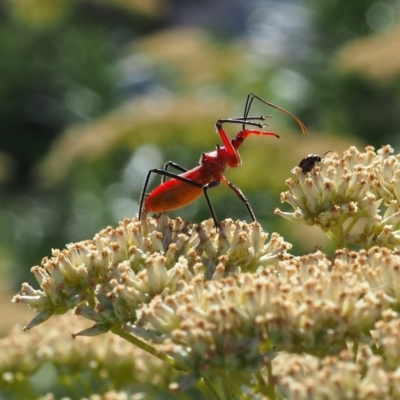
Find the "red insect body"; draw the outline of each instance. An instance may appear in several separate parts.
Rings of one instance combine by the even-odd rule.
[[[146,178],[140,202],[139,214],[141,218],[143,213],[149,212],[158,213],[171,211],[190,204],[203,194],[205,196],[216,226],[218,226],[218,222],[207,193],[208,189],[223,183],[232,189],[245,205],[252,219],[256,220],[254,214],[247,200],[241,190],[225,178],[224,174],[228,167],[237,168],[243,163],[237,150],[248,136],[253,135],[268,136],[280,138],[277,134],[256,129],[245,129],[245,125],[251,125],[262,129],[266,124],[253,121],[265,121],[267,117],[248,117],[248,113],[254,97],[272,107],[291,115],[300,125],[304,133],[308,133],[305,126],[299,119],[289,112],[264,100],[253,94],[249,94],[246,103],[244,117],[218,120],[216,124],[217,131],[223,143],[223,147],[218,145],[216,150],[208,153],[202,153],[198,166],[188,171],[173,162],[167,163],[164,169],[151,169]],[[152,172],[163,176],[162,183],[146,196],[146,191]],[[223,123],[234,123],[242,125],[242,129],[232,140],[223,127]],[[179,175],[167,171],[168,164],[183,172]],[[171,179],[165,181],[166,177]]]
[[[146,211],[155,213],[171,211],[182,207],[194,201],[203,194],[202,188],[196,187],[174,178],[171,179],[163,183],[152,191],[145,200],[144,206]],[[180,175],[191,180],[194,182],[202,183],[204,176],[202,166],[198,166],[192,170]]]
[[[239,132],[235,139],[231,140],[226,132],[223,128],[221,123],[217,123],[217,130],[225,146],[218,146],[215,151],[208,153],[203,153],[200,159],[198,166],[179,175],[202,186],[196,187],[176,178],[172,178],[154,189],[146,198],[144,202],[144,211],[156,213],[172,211],[187,205],[193,202],[203,194],[203,187],[210,182],[221,182],[228,185],[229,183],[223,174],[228,167],[239,167],[242,163],[240,156],[237,150],[243,142],[249,135],[253,134],[266,136],[279,137],[277,134],[273,133],[250,129]]]

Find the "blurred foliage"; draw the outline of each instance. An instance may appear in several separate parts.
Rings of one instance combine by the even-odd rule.
[[[102,227],[136,213],[143,180],[147,170],[172,160],[188,168],[195,166],[202,151],[210,151],[220,142],[213,125],[218,118],[242,115],[246,94],[252,91],[298,115],[310,128],[310,136],[304,136],[290,118],[255,102],[253,115],[272,113],[271,130],[280,134],[281,140],[252,138],[241,149],[243,167],[228,172],[229,179],[241,188],[249,199],[257,217],[267,231],[277,230],[295,245],[294,253],[299,254],[316,246],[327,246],[324,238],[314,231],[294,231],[292,225],[273,216],[291,169],[307,154],[334,150],[339,152],[353,144],[361,147],[365,144],[380,145],[389,142],[396,147],[399,125],[399,64],[391,45],[385,54],[383,43],[397,43],[390,32],[398,19],[400,2],[368,0],[290,3],[251,1],[238,24],[236,34],[222,32],[223,23],[214,31],[191,25],[190,6],[171,1],[91,1],[9,0],[0,7],[0,119],[3,132],[0,138],[0,268],[11,272],[16,286],[52,247],[62,247],[68,242],[89,238]],[[221,187],[209,193],[219,218],[248,219],[246,209],[228,188]],[[206,203],[201,200],[172,214],[198,222],[210,216]],[[381,50],[378,62],[373,57],[357,63],[373,47]],[[379,63],[390,59],[390,74]],[[204,18],[213,14],[213,9],[204,8]],[[368,65],[376,64],[373,75],[368,73]],[[176,15],[175,24],[171,26],[171,15]],[[228,127],[233,136],[236,132],[234,127]],[[186,21],[178,20],[184,14]]]
[[[15,2],[15,6],[4,10],[0,15],[0,52],[1,56],[0,73],[3,78],[0,84],[0,116],[4,133],[0,139],[0,148],[12,156],[16,164],[16,169],[8,181],[18,185],[29,182],[32,166],[47,152],[52,141],[68,125],[96,118],[114,107],[117,101],[116,84],[112,69],[119,50],[126,40],[136,32],[144,32],[152,27],[133,15],[130,16],[121,10],[110,6],[106,9],[93,2],[59,2],[36,1],[28,3],[33,8],[27,12],[25,3]],[[45,19],[46,23],[38,24],[38,17]]]
[[[118,104],[119,95],[113,67],[121,49],[136,34],[142,34],[154,28],[154,17],[144,17],[142,13],[131,13],[110,3],[67,1],[62,2],[36,1],[28,2],[10,1],[0,11],[0,116],[3,133],[0,137],[0,177],[2,182],[0,204],[0,256],[3,261],[1,268],[9,267],[16,278],[30,265],[39,261],[39,253],[45,254],[51,246],[61,246],[70,239],[68,231],[79,231],[78,235],[91,235],[92,229],[80,231],[80,227],[89,226],[88,219],[104,222],[105,208],[95,208],[96,189],[100,191],[104,176],[109,177],[100,167],[93,177],[92,165],[86,169],[84,160],[79,178],[73,175],[57,186],[43,186],[34,173],[34,167],[49,150],[52,143],[66,127],[72,124],[90,121],[109,111]],[[92,216],[85,218],[86,213],[82,207],[79,218],[74,217],[76,204],[88,204],[86,208],[100,213],[98,217]],[[78,227],[70,228],[78,220]],[[110,163],[102,161],[99,165],[106,165]],[[25,251],[18,251],[22,244]]]
[[[242,115],[247,93],[252,92],[297,114],[309,126],[310,136],[302,135],[296,123],[283,114],[256,103],[252,109],[254,115],[273,114],[270,130],[279,133],[281,139],[252,137],[240,150],[244,166],[227,172],[227,177],[244,191],[265,231],[278,232],[294,245],[293,254],[301,254],[321,245],[327,253],[332,249],[318,229],[294,226],[273,214],[275,207],[280,206],[279,193],[286,190],[285,180],[293,175],[289,172],[308,153],[322,154],[329,150],[340,152],[351,145],[373,145],[377,147],[390,142],[395,149],[399,150],[400,62],[398,47],[400,2],[396,0],[344,0],[289,2],[251,0],[244,9],[229,4],[224,13],[223,2],[214,9],[203,3],[166,0],[9,0],[0,3],[0,195],[0,276],[17,287],[28,277],[29,269],[53,248],[63,248],[67,243],[92,237],[99,230],[136,213],[144,176],[150,168],[162,166],[165,161],[172,160],[188,168],[196,165],[202,152],[212,151],[220,140],[213,127],[217,118]],[[246,210],[229,188],[220,187],[209,192],[218,217],[249,220]],[[193,204],[170,214],[197,222],[209,218],[209,211],[203,198]],[[198,20],[222,21],[214,30],[203,28]],[[238,30],[223,31],[227,25]],[[202,16],[190,14],[201,9]],[[230,134],[238,132],[232,127],[228,127]],[[239,19],[225,23],[232,16]]]
[[[139,393],[136,398],[151,399],[185,399],[198,397],[203,398],[196,388],[185,389],[180,397],[175,395],[168,390],[169,378],[179,379],[182,374],[118,336],[109,334],[72,340],[70,328],[85,329],[89,325],[82,319],[77,319],[71,312],[60,317],[56,317],[42,328],[28,333],[23,332],[20,325],[14,326],[7,336],[0,340],[0,353],[3,367],[9,370],[1,377],[0,398],[9,400],[34,399],[79,399],[83,398],[92,399],[128,399],[127,393]],[[126,397],[111,394],[114,390],[126,394]],[[53,396],[46,396],[46,393],[53,393]]]
[[[307,2],[314,15],[315,30],[320,34],[314,38],[322,44],[319,46],[319,50],[327,54],[335,50],[340,46],[349,41],[364,36],[368,35],[374,32],[374,26],[371,22],[371,18],[381,18],[382,22],[382,28],[384,28],[385,23],[384,19],[385,17],[383,9],[376,9],[374,15],[374,8],[380,5],[386,5],[388,9],[386,13],[390,13],[391,6],[396,7],[396,1],[392,1],[378,2],[374,0],[355,0],[348,2],[338,0],[334,0],[323,2],[316,0],[308,0]]]
[[[400,28],[398,27],[387,32],[363,39],[351,42],[342,48],[339,55],[339,64],[344,69],[352,71],[360,71],[367,77],[379,82],[387,82],[395,80],[398,76],[400,71],[400,55],[398,51],[398,45],[400,38]],[[386,56],[390,53],[390,57]]]

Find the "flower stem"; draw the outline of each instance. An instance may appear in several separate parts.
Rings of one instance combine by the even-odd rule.
[[[233,380],[229,374],[225,371],[219,371],[218,375],[221,380],[222,383],[225,396],[225,399],[230,400],[234,400],[238,399],[245,400],[250,398],[242,392],[241,388],[235,383],[239,381],[235,379]]]
[[[358,347],[359,343],[358,341],[354,341],[352,348],[352,350],[354,354],[354,358],[353,359],[355,363],[357,359]]]
[[[222,399],[216,391],[209,379],[205,378],[201,378],[198,382],[198,384],[197,384],[199,388],[206,397],[209,400],[222,400]]]
[[[170,365],[174,368],[179,371],[187,371],[187,369],[174,359],[164,354],[158,352],[156,349],[145,342],[130,334],[125,331],[118,324],[112,327],[111,331],[115,334],[126,340],[145,351]]]
[[[276,396],[274,384],[274,378],[272,370],[272,364],[270,359],[268,358],[267,357],[266,364],[267,373],[268,381],[268,385],[265,389],[269,399],[272,400],[276,400]]]

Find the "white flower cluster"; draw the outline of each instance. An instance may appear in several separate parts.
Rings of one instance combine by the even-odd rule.
[[[400,155],[392,156],[393,150],[390,146],[384,146],[379,151],[375,152],[373,147],[368,146],[364,152],[359,152],[355,147],[351,147],[340,157],[335,153],[330,153],[306,175],[300,167],[295,167],[292,171],[298,179],[288,179],[286,183],[290,190],[281,194],[281,201],[288,203],[293,207],[294,212],[286,212],[276,209],[275,213],[291,221],[319,226],[331,238],[338,248],[344,247],[347,242],[362,245],[365,249],[375,245],[398,248],[400,244]]]
[[[39,313],[28,325],[26,330],[43,322],[55,314],[61,314],[75,307],[75,312],[96,323],[92,329],[85,331],[85,334],[97,334],[107,331],[115,324],[136,321],[138,311],[142,305],[147,303],[156,295],[166,296],[179,290],[185,282],[190,283],[196,275],[201,275],[208,279],[218,279],[245,271],[251,271],[276,263],[280,260],[289,257],[286,252],[291,246],[276,234],[272,234],[270,241],[258,223],[247,224],[230,220],[223,221],[219,233],[214,229],[212,219],[192,228],[180,219],[170,220],[164,215],[158,219],[149,219],[143,223],[135,219],[126,219],[115,229],[110,227],[99,232],[93,239],[68,245],[65,250],[54,250],[51,258],[44,257],[41,267],[32,267],[32,271],[42,289],[34,289],[29,283],[24,283],[20,292],[12,301],[25,303]]]
[[[400,398],[400,370],[388,371],[385,367],[385,360],[380,356],[373,355],[368,347],[362,347],[358,352],[356,361],[354,361],[354,354],[344,349],[339,356],[328,356],[321,359],[313,355],[280,353],[272,362],[277,391],[282,398],[289,400],[306,400],[310,399],[319,400],[331,399],[335,400],[354,399],[363,399],[386,400]]]
[[[346,340],[371,341],[369,332],[380,318],[382,311],[400,303],[400,257],[389,250],[376,248],[357,252],[340,250],[333,263],[321,252],[280,262],[278,267],[263,270],[256,274],[244,273],[235,278],[206,281],[200,276],[182,286],[180,291],[164,298],[156,297],[142,309],[142,314],[137,324],[155,331],[163,344],[161,351],[167,353],[191,370],[210,371],[216,368],[239,371],[247,369],[257,369],[263,361],[261,348],[322,354],[338,351],[344,347]]]
[[[93,337],[80,337],[78,341],[71,338],[71,326],[75,329],[84,329],[87,321],[77,318],[72,312],[62,316],[56,316],[46,323],[27,333],[23,332],[20,326],[15,326],[7,336],[0,339],[0,392],[4,400],[2,389],[15,389],[15,393],[19,394],[16,398],[34,398],[23,394],[32,393],[32,389],[28,389],[32,383],[28,378],[42,368],[51,365],[55,367],[54,373],[50,373],[46,378],[46,384],[50,386],[58,380],[66,384],[73,380],[78,387],[80,376],[85,380],[84,387],[89,399],[110,399],[121,400],[131,398],[112,396],[111,390],[118,388],[129,388],[130,392],[139,394],[149,388],[159,386],[167,391],[170,381],[179,377],[179,372],[159,359],[151,355],[120,337],[109,333]],[[102,391],[110,391],[109,395],[102,396],[98,395],[89,396],[97,391],[100,387]],[[50,400],[60,398],[49,395],[43,398]],[[74,400],[78,398],[75,392]]]
[[[217,376],[236,393],[241,392],[241,386],[251,388],[260,396],[278,395],[284,398],[326,398],[326,390],[336,398],[385,398],[384,394],[399,394],[400,381],[397,369],[400,364],[398,311],[400,303],[400,256],[397,251],[377,246],[362,251],[338,250],[332,258],[319,251],[302,257],[292,257],[285,252],[290,246],[274,233],[269,240],[258,224],[226,221],[217,233],[211,220],[193,228],[179,219],[173,220],[163,217],[144,221],[125,219],[117,229],[107,228],[96,235],[93,240],[69,245],[67,249],[53,251],[53,257],[44,259],[41,267],[32,270],[41,287],[38,291],[26,283],[13,301],[24,302],[40,313],[25,329],[31,328],[53,315],[73,308],[76,313],[96,323],[74,335],[93,336],[109,330],[184,372],[185,377],[169,384],[172,390],[183,390],[190,385],[214,381]],[[368,353],[368,347],[379,347],[381,357]],[[345,356],[351,343],[352,357]],[[290,362],[283,357],[291,352],[299,355],[290,355]],[[254,376],[258,383],[255,389]]]

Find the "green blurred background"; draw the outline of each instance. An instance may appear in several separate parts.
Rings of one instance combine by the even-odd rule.
[[[202,151],[212,151],[220,140],[213,125],[217,119],[242,115],[247,93],[252,92],[293,112],[307,124],[310,134],[304,137],[295,122],[286,115],[255,102],[252,115],[273,114],[269,130],[280,134],[281,139],[251,137],[240,150],[244,166],[227,172],[227,178],[240,187],[248,197],[259,221],[267,232],[277,231],[294,245],[293,254],[301,254],[321,245],[326,252],[332,249],[318,229],[295,226],[274,215],[274,208],[280,206],[279,193],[286,190],[285,179],[292,177],[291,170],[306,155],[331,150],[340,152],[351,145],[357,146],[390,144],[398,151],[400,123],[400,1],[348,0],[263,1],[259,0],[186,1],[170,0],[2,0],[0,4],[0,272],[5,306],[24,280],[32,281],[30,267],[40,263],[42,257],[51,255],[51,248],[63,248],[66,243],[92,238],[97,231],[137,212],[142,183],[148,170],[172,160],[188,168],[195,167]],[[249,220],[246,210],[229,188],[219,187],[209,193],[218,217]],[[200,199],[194,204],[170,214],[197,222],[210,217],[206,202]],[[5,309],[4,322],[20,316]],[[229,126],[230,135],[235,135],[238,127]]]

